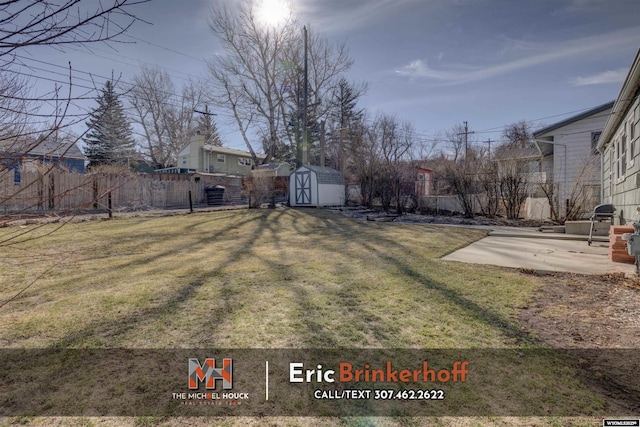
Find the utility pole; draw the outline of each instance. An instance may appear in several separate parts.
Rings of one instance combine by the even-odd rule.
[[[303,165],[309,164],[309,155],[307,122],[308,96],[308,54],[307,31],[306,26],[303,27],[304,35],[304,66],[303,109],[303,139],[302,162]]]
[[[205,111],[202,111],[194,109],[193,111],[197,113],[209,116],[216,116],[217,114],[209,112],[208,107],[208,105],[205,105]]]
[[[488,141],[486,141],[484,142],[488,144],[488,156],[490,162],[491,160],[491,141],[489,137]]]
[[[205,123],[205,143],[209,143],[212,136],[211,124],[210,123],[208,119]],[[196,109],[192,110],[196,113],[202,114],[204,116],[216,116],[217,114],[208,111],[208,105],[205,105],[205,109],[206,110],[202,111]]]
[[[325,122],[323,119],[320,123],[320,149],[321,151],[320,166],[325,167],[326,160],[326,156],[325,149],[326,151],[325,130]]]
[[[471,134],[476,133],[473,131],[469,132],[468,127],[468,122],[464,120],[464,132],[462,133],[457,134],[459,135],[464,134],[465,140],[465,167],[467,163],[468,153],[468,135]]]

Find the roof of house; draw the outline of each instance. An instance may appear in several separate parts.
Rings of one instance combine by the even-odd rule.
[[[611,101],[604,104],[598,106],[582,113],[569,118],[546,127],[537,131],[533,133],[534,138],[538,138],[546,134],[563,127],[578,121],[589,117],[593,115],[604,111],[613,107],[615,101]]]
[[[597,149],[600,150],[608,143],[624,118],[630,106],[634,100],[636,95],[640,92],[640,48],[637,52],[632,64],[613,107],[612,111],[604,127],[597,145]]]
[[[85,160],[86,158],[82,152],[74,142],[61,142],[53,140],[47,140],[40,142],[31,140],[31,141],[10,142],[5,141],[0,150],[3,149],[8,152],[30,156],[37,156],[61,158],[72,159]]]
[[[252,157],[251,154],[247,151],[240,150],[228,148],[226,147],[216,146],[209,144],[205,144],[203,148],[208,151],[222,154],[226,154],[247,157]],[[262,154],[256,154],[256,157],[260,159],[266,158],[266,155]]]
[[[535,144],[530,144],[524,147],[516,146],[511,146],[507,145],[496,148],[492,155],[492,159],[496,161],[525,160],[538,159],[543,155]]]

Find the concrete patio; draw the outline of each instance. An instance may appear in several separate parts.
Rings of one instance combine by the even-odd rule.
[[[491,229],[489,236],[484,238],[446,256],[443,260],[480,264],[494,265],[515,268],[524,268],[542,271],[567,272],[583,274],[600,274],[621,272],[630,275],[635,274],[635,264],[615,263],[608,258],[608,238],[595,235],[591,247],[587,243],[587,236],[557,233],[543,233],[534,228],[472,226],[471,228]]]

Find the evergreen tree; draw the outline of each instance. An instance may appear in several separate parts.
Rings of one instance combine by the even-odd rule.
[[[359,85],[351,83],[342,77],[334,89],[332,102],[333,102],[332,108],[329,116],[330,120],[329,129],[329,143],[327,149],[327,163],[337,169],[344,173],[352,162],[353,155],[358,149],[358,145],[362,140],[363,130],[364,109],[358,108],[357,104],[367,89],[367,84],[361,84]]]
[[[357,102],[366,91],[367,85],[357,86],[349,82],[343,76],[339,81],[337,86],[334,91],[334,107],[331,116],[340,128],[347,129],[361,121],[364,113],[364,109],[357,109]]]
[[[208,114],[201,114],[197,119],[197,126],[196,130],[202,135],[204,135],[206,144],[210,144],[216,146],[221,146],[223,145],[217,129],[217,126],[212,116]]]
[[[90,115],[87,125],[89,130],[83,140],[86,144],[85,154],[90,161],[89,167],[108,164],[127,164],[135,152],[135,142],[132,136],[132,128],[125,115],[122,103],[114,90],[113,81],[107,81],[98,100],[98,106]]]

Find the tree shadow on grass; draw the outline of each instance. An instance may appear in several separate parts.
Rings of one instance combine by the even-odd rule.
[[[210,279],[215,278],[228,266],[249,254],[253,242],[262,236],[266,229],[264,224],[269,222],[269,217],[276,217],[275,213],[271,212],[256,221],[254,218],[238,221],[229,227],[219,230],[212,235],[200,237],[192,247],[207,244],[212,237],[223,235],[230,230],[237,230],[250,223],[256,225],[251,232],[244,233],[233,249],[229,250],[224,258],[217,263],[198,266],[193,272],[193,278],[165,298],[162,304],[140,310],[118,318],[105,321],[92,321],[87,325],[79,330],[70,333],[56,341],[53,346],[59,348],[81,346],[97,334],[110,337],[121,337],[137,328],[142,323],[151,323],[156,319],[172,315],[179,316],[181,310],[185,309],[191,300],[195,304],[203,304],[194,300],[194,296]],[[222,298],[208,314],[207,323],[223,328],[225,323],[225,319],[233,315],[234,310],[241,308],[237,303],[232,303],[231,299],[234,293],[232,289],[226,290],[222,287],[220,291]],[[141,260],[129,261],[118,265],[118,268],[133,267],[137,264],[158,263],[163,257],[175,254],[169,244],[167,250]],[[127,276],[127,280],[135,285],[136,276]],[[223,281],[221,286],[226,286]]]
[[[460,309],[461,313],[494,328],[498,328],[505,336],[528,342],[533,339],[502,315],[477,303],[456,290],[429,277],[429,273],[417,269],[393,253],[405,253],[411,250],[410,244],[398,242],[387,232],[388,228],[377,224],[360,223],[325,211],[307,209],[303,210],[264,210],[234,215],[234,221],[222,224],[210,233],[204,233],[184,244],[176,244],[176,238],[170,233],[157,233],[157,243],[165,245],[167,249],[134,259],[126,258],[112,265],[110,269],[132,269],[126,280],[133,284],[149,275],[163,273],[162,260],[178,257],[185,251],[197,251],[215,242],[231,240],[234,244],[226,248],[224,259],[194,266],[187,276],[178,279],[186,282],[164,298],[161,303],[115,319],[92,321],[79,330],[70,333],[58,340],[56,346],[83,346],[92,335],[107,332],[109,336],[121,337],[135,329],[143,321],[148,324],[164,316],[179,315],[180,311],[185,309],[198,291],[207,281],[223,274],[233,274],[234,266],[248,258],[259,260],[269,269],[278,269],[283,276],[302,280],[300,269],[293,271],[303,260],[306,248],[319,248],[326,253],[335,254],[335,260],[347,266],[349,262],[368,262],[376,268],[392,268],[421,286],[436,292]],[[331,260],[327,267],[339,283],[337,288],[323,291],[338,302],[329,309],[313,302],[313,288],[292,280],[289,289],[296,301],[296,310],[306,331],[303,338],[310,345],[335,346],[340,340],[338,332],[325,329],[327,316],[335,316],[353,320],[345,331],[344,341],[357,342],[364,333],[370,333],[383,344],[399,334],[399,326],[388,322],[373,310],[363,306],[355,289],[351,289],[348,270],[337,267]],[[251,303],[234,294],[238,289],[221,290],[229,295],[229,300],[211,310],[206,321],[207,325],[220,329],[225,327],[232,314]],[[348,245],[355,245],[363,248],[368,259],[354,258],[343,249]],[[302,249],[298,258],[286,260],[284,250],[293,243]],[[274,261],[273,257],[262,256],[259,250],[265,243],[282,255]],[[76,287],[82,276],[74,275],[55,287]],[[192,233],[196,233],[203,222],[189,225]],[[218,222],[203,215],[204,223]],[[294,231],[294,235],[283,233],[283,229]],[[136,268],[143,265],[145,269],[136,274]],[[362,334],[353,331],[359,328],[363,329]],[[220,281],[222,287],[229,282]],[[262,242],[256,248],[254,242]],[[242,292],[251,292],[249,287]],[[426,260],[433,263],[442,261]]]
[[[381,268],[385,266],[398,270],[402,275],[430,290],[437,292],[446,300],[454,304],[460,311],[461,315],[465,315],[492,328],[497,328],[506,337],[512,339],[517,343],[538,344],[537,340],[529,333],[503,315],[472,300],[460,292],[438,281],[434,280],[426,273],[420,271],[392,253],[405,252],[413,250],[410,246],[400,243],[389,237],[385,227],[378,224],[371,226],[358,223],[351,219],[333,216],[329,217],[326,212],[307,209],[300,211],[304,216],[315,218],[323,223],[327,229],[333,230],[334,235],[343,235],[350,236],[341,242],[359,245],[371,255],[371,264]],[[329,251],[339,250],[340,241],[331,243],[317,236],[312,243]],[[312,236],[317,232],[317,227],[307,230],[299,225],[304,221],[298,220],[296,230],[300,234]],[[394,332],[383,329],[374,332],[381,337],[390,336]],[[428,262],[436,263],[443,262],[439,260],[428,260]],[[304,222],[310,222],[305,217]],[[354,227],[357,228],[354,234]]]

